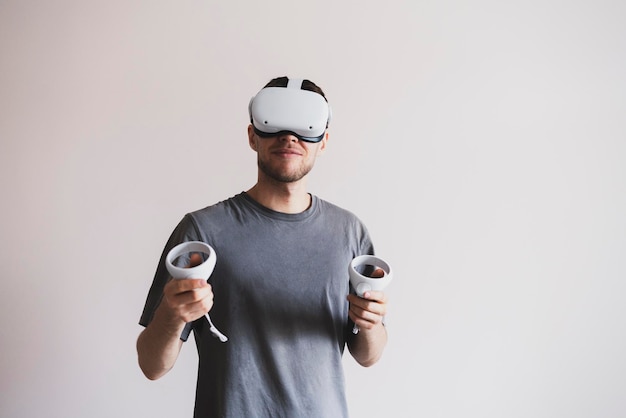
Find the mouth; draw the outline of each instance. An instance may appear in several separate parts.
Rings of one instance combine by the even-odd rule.
[[[295,156],[301,156],[302,154],[301,152],[293,148],[281,148],[273,151],[272,152],[273,154],[286,157]]]

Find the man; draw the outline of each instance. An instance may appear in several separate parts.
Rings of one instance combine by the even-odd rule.
[[[251,123],[248,127],[249,146],[257,153],[258,179],[251,189],[219,203],[186,215],[173,232],[164,249],[140,322],[145,327],[137,341],[138,363],[148,379],[159,379],[173,367],[184,342],[193,330],[199,356],[199,366],[194,417],[344,417],[348,415],[341,358],[346,345],[358,363],[367,367],[379,361],[388,337],[383,322],[387,298],[383,292],[369,291],[361,298],[351,293],[348,277],[348,264],[357,255],[373,254],[373,246],[366,228],[353,214],[307,193],[306,181],[318,155],[325,151],[329,137],[327,128],[331,112],[323,91],[312,82],[281,77],[271,81],[251,100],[249,108]],[[217,263],[209,281],[198,279],[169,280],[163,258],[178,243],[191,240],[203,241],[215,248]],[[229,339],[223,343],[212,335],[204,315],[210,311],[213,322]],[[191,266],[201,262],[197,253],[186,262]],[[360,332],[352,332],[355,324]]]

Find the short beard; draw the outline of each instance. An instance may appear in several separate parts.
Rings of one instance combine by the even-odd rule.
[[[294,172],[288,173],[284,173],[274,169],[268,165],[258,158],[257,163],[260,170],[268,177],[273,180],[277,182],[284,183],[290,183],[295,182],[300,180],[308,174],[312,170],[312,165],[308,166],[301,167]]]

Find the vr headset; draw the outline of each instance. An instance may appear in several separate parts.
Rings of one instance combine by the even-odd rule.
[[[322,140],[331,118],[331,109],[323,96],[315,92],[301,89],[303,79],[289,79],[287,87],[270,87],[264,88],[251,99],[248,108],[251,122],[257,135],[261,137],[271,137],[286,133],[291,134],[303,141],[316,143]]]

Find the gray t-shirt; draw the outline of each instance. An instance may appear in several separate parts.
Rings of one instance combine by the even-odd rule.
[[[213,247],[217,255],[216,267],[209,281],[213,287],[214,304],[210,314],[214,324],[230,339],[224,344],[210,333],[207,320],[202,318],[189,325],[181,337],[185,341],[192,328],[199,356],[199,366],[194,417],[334,417],[348,417],[341,357],[347,340],[352,334],[346,297],[350,289],[348,274],[348,264],[356,255],[373,254],[373,246],[365,226],[351,213],[314,196],[310,208],[299,214],[279,213],[263,207],[244,192],[229,199],[185,216],[173,232],[164,250],[139,323],[145,326],[149,323],[161,299],[163,288],[169,277],[164,265],[164,258],[168,251],[180,242],[195,240],[204,241]]]

